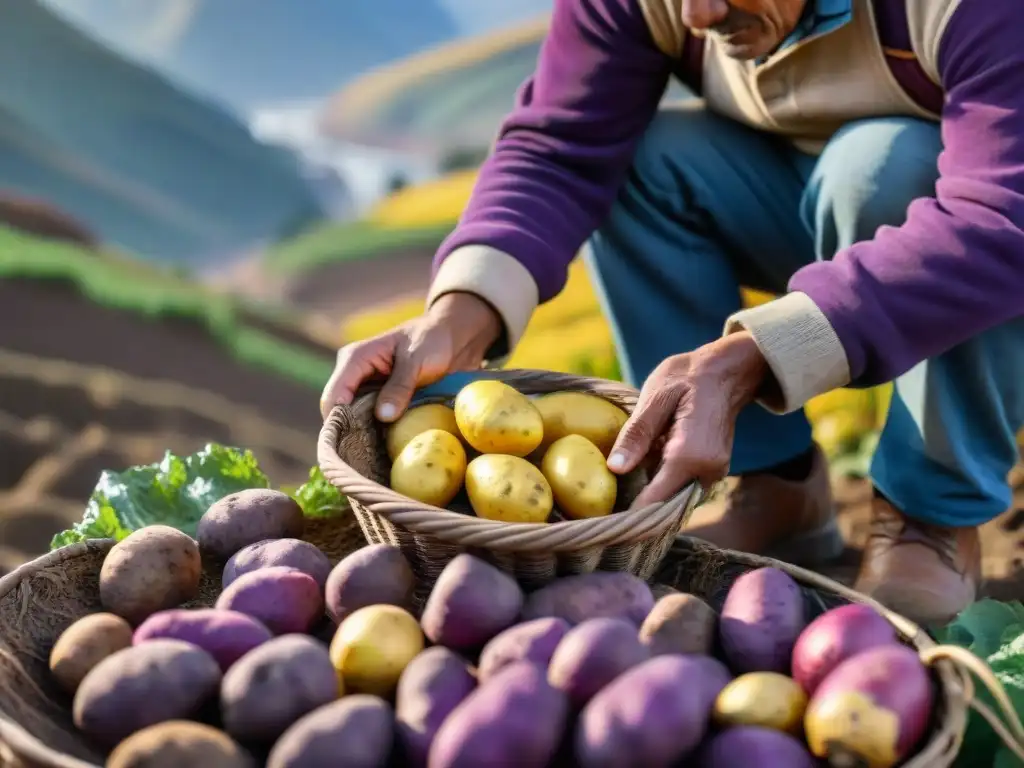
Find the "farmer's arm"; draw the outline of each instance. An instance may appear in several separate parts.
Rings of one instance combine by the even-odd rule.
[[[631,162],[636,144],[657,110],[673,61],[654,44],[637,0],[556,0],[549,31],[541,50],[535,74],[521,89],[516,107],[504,123],[493,153],[483,164],[473,194],[459,224],[437,253],[428,305],[450,292],[468,292],[483,298],[499,313],[505,325],[505,354],[514,347],[537,305],[555,296],[564,285],[570,260],[607,214]]]
[[[935,67],[948,96],[942,114],[943,151],[939,159],[940,176],[934,198],[915,200],[902,227],[881,227],[874,239],[853,245],[828,262],[809,264],[792,277],[786,297],[737,314],[728,322],[727,333],[744,328],[751,332],[779,383],[780,396],[765,398],[773,410],[792,411],[814,396],[849,383],[871,385],[892,380],[919,362],[944,352],[987,329],[1024,314],[1024,47],[1020,38],[1024,20],[1024,5],[1018,0],[963,0],[939,41]]]

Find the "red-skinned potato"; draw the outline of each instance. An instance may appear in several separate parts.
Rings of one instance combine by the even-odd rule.
[[[838,665],[851,656],[870,648],[898,643],[897,635],[892,625],[873,609],[865,605],[851,604],[829,610],[810,623],[799,636],[792,653],[792,676],[809,695],[813,693],[824,678]]]
[[[891,768],[907,757],[923,735],[931,718],[934,701],[934,692],[928,671],[914,650],[902,645],[883,645],[853,655],[834,668],[818,686],[806,710],[803,726],[813,755],[846,765],[869,765],[873,768]]]

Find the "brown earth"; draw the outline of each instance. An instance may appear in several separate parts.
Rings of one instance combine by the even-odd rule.
[[[31,234],[46,238],[65,241],[91,247],[97,245],[97,238],[84,224],[47,202],[28,198],[8,192],[0,191],[0,224]]]
[[[158,461],[168,449],[178,454],[191,453],[211,441],[251,448],[275,483],[300,483],[315,460],[315,443],[320,424],[316,390],[235,359],[197,323],[184,320],[158,320],[103,307],[79,295],[70,285],[47,281],[0,280],[0,570],[46,551],[53,534],[80,518],[86,500],[102,470]],[[261,330],[295,341],[330,358],[334,350],[294,336],[293,330],[262,323]]]

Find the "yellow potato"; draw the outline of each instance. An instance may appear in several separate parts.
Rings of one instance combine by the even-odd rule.
[[[446,431],[439,429],[431,429],[416,436],[405,446],[392,465],[390,481],[393,490],[411,498],[433,506],[444,507],[451,501],[461,488],[466,472],[467,460],[464,448],[458,438]]]
[[[545,445],[549,445],[570,434],[575,434],[588,438],[607,458],[617,437],[628,417],[622,409],[601,397],[580,392],[558,392],[538,397],[534,403],[542,418]]]
[[[553,505],[552,491],[542,472],[527,460],[516,456],[496,454],[485,454],[474,459],[467,467],[465,485],[470,502],[477,516],[486,519],[515,523],[541,523],[547,520]]]
[[[714,722],[721,727],[748,725],[766,727],[796,735],[800,735],[804,712],[809,701],[802,688],[792,679],[782,674],[771,672],[754,672],[739,676],[729,683],[719,694],[714,704],[713,715]]]
[[[339,691],[346,693],[370,693],[386,699],[391,696],[405,667],[423,650],[425,641],[417,620],[406,610],[396,606],[380,604],[359,608],[341,622],[331,642],[329,654],[338,677]]]
[[[582,519],[604,516],[612,513],[617,498],[617,478],[607,467],[605,456],[590,440],[577,434],[570,434],[554,442],[546,451],[540,467],[551,488],[554,499],[562,513],[570,519]]]
[[[522,457],[531,453],[541,444],[543,437],[543,423],[540,413],[528,398],[510,386],[495,380],[479,380],[464,386],[455,399],[454,410],[458,428],[468,444],[483,454],[493,453]]]
[[[408,443],[416,436],[432,429],[440,429],[460,437],[453,410],[444,404],[428,404],[409,409],[387,429],[386,446],[390,460],[394,461]]]

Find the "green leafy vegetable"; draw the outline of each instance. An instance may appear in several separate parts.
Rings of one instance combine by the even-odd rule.
[[[51,542],[52,549],[87,539],[106,538],[122,539],[135,530],[153,524],[170,525],[194,537],[199,520],[212,503],[231,493],[252,488],[267,488],[271,485],[251,451],[210,443],[198,452],[185,457],[179,457],[168,451],[160,463],[130,467],[124,471],[104,471],[88,501],[82,520],[71,528],[56,535]],[[309,481],[290,492],[309,517],[327,517],[345,508],[345,499],[323,476],[317,466],[310,470]]]
[[[964,611],[949,625],[937,634],[937,641],[966,648],[986,662],[1005,689],[1018,715],[1024,718],[1024,605],[1020,601],[1004,602],[987,599],[976,603]],[[972,712],[960,754],[954,765],[958,768],[1008,768],[1021,765],[1019,761],[1001,742],[997,735],[979,714]],[[994,709],[994,700],[979,683],[977,687],[979,700]]]
[[[321,518],[334,516],[346,508],[347,502],[345,498],[324,476],[318,465],[310,469],[308,481],[297,488],[281,488],[285,492],[290,494],[298,503],[307,517],[316,518]]]

